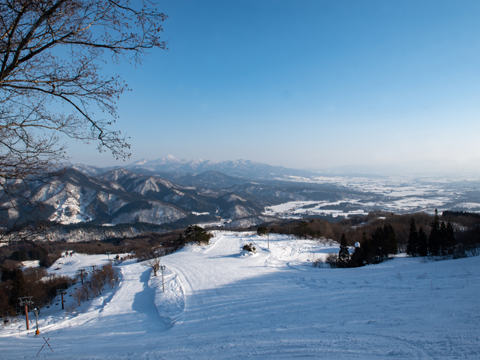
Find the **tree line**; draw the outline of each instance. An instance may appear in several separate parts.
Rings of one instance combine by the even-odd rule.
[[[394,229],[390,224],[386,224],[382,227],[378,227],[368,238],[364,231],[362,235],[362,241],[355,243],[355,249],[353,254],[350,254],[345,233],[343,233],[340,242],[340,249],[338,255],[332,253],[327,259],[327,263],[332,267],[338,267],[342,268],[353,267],[360,267],[369,264],[376,264],[389,259],[393,255],[397,254],[398,250],[397,242]]]
[[[428,238],[422,226],[417,232],[415,221],[412,217],[411,221],[407,249],[406,251],[409,256],[426,256],[430,255],[435,257],[440,256],[454,255],[456,247],[456,240],[453,226],[449,221],[446,225],[444,221],[440,222],[437,211],[435,209],[435,215]]]

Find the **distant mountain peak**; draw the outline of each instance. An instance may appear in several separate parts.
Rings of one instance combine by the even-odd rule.
[[[224,161],[217,162],[217,161],[201,159],[199,158],[191,160],[184,159],[180,160],[171,155],[169,155],[153,160],[149,160],[142,163],[138,162],[126,167],[134,172],[143,171],[147,171],[151,173],[163,173],[167,172],[200,174],[207,171],[217,171],[225,174],[229,176],[251,179],[273,179],[284,178],[290,176],[309,176],[314,175],[308,171],[289,169],[279,166],[272,166],[243,159]]]
[[[130,165],[142,165],[146,163],[147,161],[148,163],[148,159],[144,158],[142,159],[134,162]]]
[[[167,162],[179,162],[179,160],[173,156],[169,154],[170,155],[165,156],[158,160],[163,160]]]

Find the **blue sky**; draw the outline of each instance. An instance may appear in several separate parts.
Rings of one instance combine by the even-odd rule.
[[[153,50],[140,66],[112,65],[104,71],[120,73],[132,90],[122,96],[118,104],[119,120],[115,126],[131,137],[132,161],[142,158],[154,159],[170,154],[178,158],[222,160],[244,159],[295,168],[328,168],[347,165],[387,166],[421,160],[447,164],[463,163],[480,158],[480,1],[472,1],[383,1],[332,1],[159,1],[158,8],[169,16],[164,25],[164,39],[168,41],[168,51]],[[97,154],[93,146],[69,143],[71,161],[95,165],[113,165],[116,161],[108,154]]]

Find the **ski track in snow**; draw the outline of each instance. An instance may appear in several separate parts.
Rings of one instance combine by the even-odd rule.
[[[39,357],[54,359],[282,359],[303,358],[352,359],[480,359],[480,307],[478,300],[480,293],[480,257],[426,263],[420,258],[400,257],[377,265],[354,269],[313,268],[310,261],[338,251],[338,247],[271,234],[269,238],[230,232],[219,232],[208,246],[189,246],[161,259],[165,269],[165,291],[163,293],[161,271],[156,278],[145,264],[128,261],[120,265],[120,283],[113,289],[106,289],[101,297],[87,303],[75,314],[65,314],[58,308],[42,310],[40,324],[41,336],[35,337],[33,323],[29,332],[21,320],[0,330],[1,359],[33,359],[44,343],[43,336],[47,337],[54,351],[44,347]],[[73,275],[77,268],[106,262],[106,255],[87,256],[75,254],[72,258],[60,259],[53,267],[63,267],[57,272]],[[246,243],[253,243],[257,249],[257,254],[246,254],[240,250]]]

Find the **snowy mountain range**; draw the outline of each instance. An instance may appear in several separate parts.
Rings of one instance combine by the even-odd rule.
[[[96,175],[88,175],[93,172],[91,168],[76,166],[65,170],[62,175],[30,189],[37,201],[44,204],[45,210],[42,214],[45,219],[62,226],[85,225],[101,227],[106,226],[146,224],[162,226],[166,229],[181,228],[193,223],[230,223],[234,226],[249,226],[271,221],[276,216],[264,213],[266,207],[292,201],[302,201],[312,199],[334,201],[348,196],[345,189],[328,185],[290,183],[278,181],[255,181],[231,176],[215,171],[208,171],[198,174],[176,172],[167,174],[173,181],[157,176],[134,172],[124,168],[95,170]],[[11,221],[16,220],[17,214],[11,213]]]
[[[136,173],[151,174],[156,174],[162,176],[174,176],[171,174],[200,174],[209,171],[217,171],[229,176],[250,179],[283,179],[292,176],[312,176],[314,173],[302,170],[289,169],[281,166],[276,166],[244,160],[226,161],[217,162],[210,160],[199,159],[187,160],[184,159],[180,160],[171,155],[166,156],[155,160],[142,159],[125,166],[124,168]],[[72,167],[95,176],[99,174],[102,170],[95,167],[77,164]]]
[[[458,181],[431,179],[424,180],[387,178],[329,177],[242,160],[221,162],[214,162],[206,160],[180,160],[168,156],[153,161],[141,160],[122,168],[101,168],[77,164],[66,169],[62,175],[29,189],[35,199],[44,204],[42,216],[60,227],[58,239],[124,236],[138,233],[139,224],[149,231],[164,231],[193,224],[229,224],[233,227],[245,227],[287,218],[322,217],[331,220],[348,216],[364,215],[376,210],[400,213],[451,210],[480,211],[480,194],[478,190],[479,181],[465,180]],[[13,211],[8,213],[11,223],[18,219],[18,213]],[[93,230],[87,235],[81,233],[86,226]],[[73,226],[78,233],[68,233]]]

